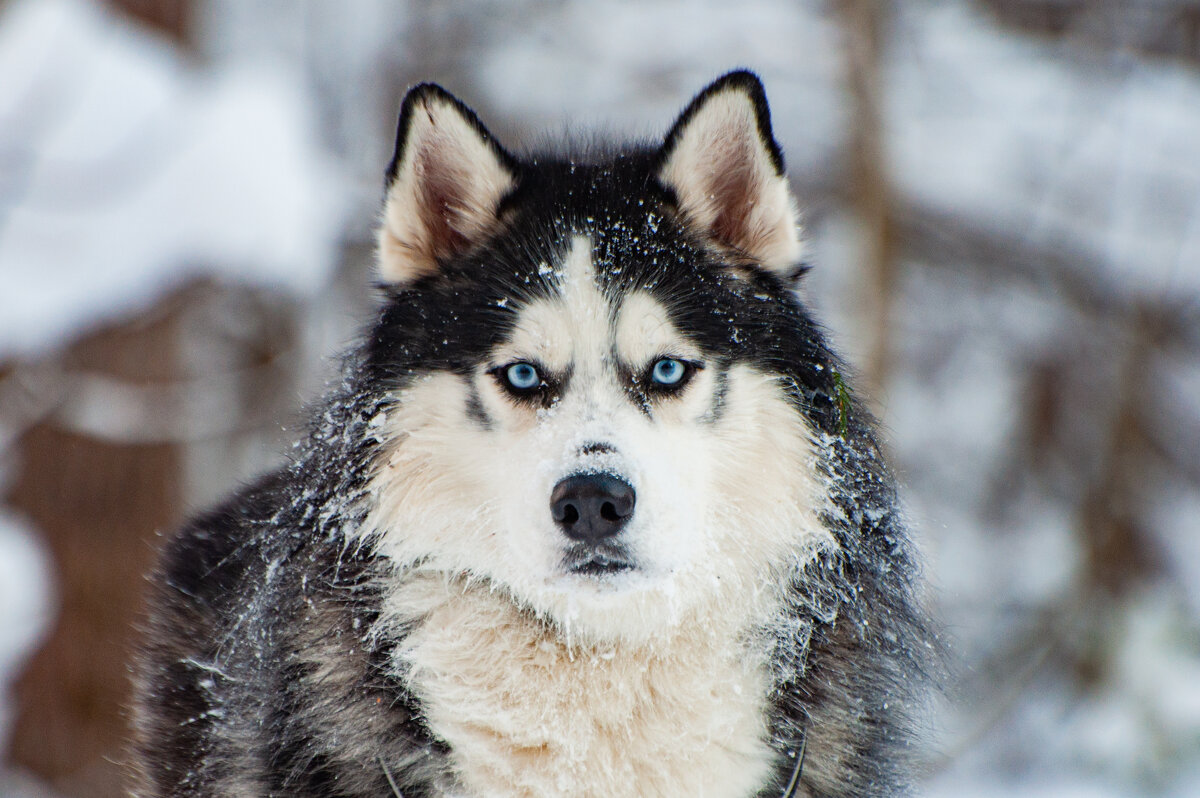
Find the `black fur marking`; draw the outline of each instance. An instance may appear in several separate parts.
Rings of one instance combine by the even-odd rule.
[[[617,376],[631,402],[648,418],[653,418],[653,402],[651,396],[641,383],[641,375],[623,364],[619,364],[617,368]]]
[[[493,422],[487,413],[472,376],[464,374],[462,378],[468,391],[466,403],[466,410],[468,417],[472,419],[485,431],[490,431],[493,427]]]
[[[725,411],[728,391],[728,368],[718,365],[714,375],[714,387],[711,406],[703,418],[704,423],[715,424],[719,422]]]

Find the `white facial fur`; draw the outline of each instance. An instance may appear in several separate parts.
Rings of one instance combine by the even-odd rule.
[[[598,288],[591,260],[592,242],[579,236],[557,269],[561,293],[523,308],[513,335],[467,378],[444,372],[423,377],[408,387],[386,419],[387,453],[371,486],[377,502],[366,528],[393,562],[471,584],[482,583],[553,621],[568,639],[634,641],[671,636],[683,624],[715,615],[745,619],[765,617],[775,599],[780,571],[828,539],[815,514],[817,497],[805,424],[788,404],[776,378],[741,364],[728,369],[723,412],[711,419],[718,367],[714,362],[699,370],[682,393],[657,399],[647,415],[622,386],[618,364],[638,374],[663,355],[702,361],[702,353],[675,328],[662,304],[644,292],[622,298],[616,307]],[[606,578],[567,573],[561,562],[568,541],[550,517],[549,498],[556,483],[572,474],[598,469],[631,483],[637,494],[635,513],[621,534],[638,567]],[[516,361],[536,362],[552,372],[571,371],[565,394],[548,410],[522,406],[507,396],[488,369]],[[472,383],[490,423],[487,429],[467,412]],[[580,448],[593,442],[613,447],[609,453],[581,454]]]

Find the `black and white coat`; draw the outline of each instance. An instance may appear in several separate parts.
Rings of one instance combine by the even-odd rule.
[[[903,794],[911,776],[910,726],[932,638],[914,595],[915,570],[892,476],[882,459],[871,421],[846,386],[845,370],[793,288],[802,270],[795,212],[761,84],[750,72],[733,72],[706,88],[685,110],[661,145],[515,157],[500,147],[471,111],[436,85],[417,86],[404,99],[380,232],[381,309],[289,463],[188,525],[166,545],[156,574],[137,686],[136,796],[858,796]],[[551,503],[569,481],[593,474],[619,485],[626,506],[594,537],[574,533]]]

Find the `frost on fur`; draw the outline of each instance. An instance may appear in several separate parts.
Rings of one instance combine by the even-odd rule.
[[[912,719],[932,639],[916,597],[916,571],[893,477],[880,453],[874,423],[844,382],[845,369],[789,280],[798,251],[794,213],[758,78],[741,71],[716,81],[688,106],[661,144],[512,157],[495,142],[472,112],[439,87],[419,85],[404,100],[380,234],[381,295],[377,316],[287,464],[193,521],[166,544],[156,573],[137,690],[138,797],[265,795],[425,798],[642,797],[773,798],[785,795],[843,798],[901,794],[911,779]],[[588,535],[573,525],[588,512]]]

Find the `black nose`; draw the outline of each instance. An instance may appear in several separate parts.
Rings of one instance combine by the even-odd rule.
[[[617,534],[633,514],[635,502],[635,491],[629,484],[613,476],[605,474],[587,474],[568,477],[556,485],[551,496],[551,509],[554,520],[569,538],[587,543],[595,543]]]

